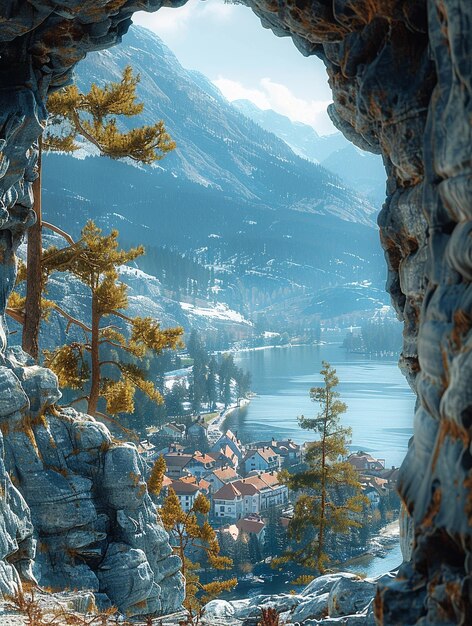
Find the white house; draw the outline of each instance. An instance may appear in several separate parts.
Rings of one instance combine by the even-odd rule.
[[[196,451],[189,462],[186,466],[186,470],[198,478],[201,478],[215,467],[215,460],[210,456]]]
[[[166,463],[167,469],[167,475],[171,478],[179,478],[188,474],[187,466],[192,461],[192,455],[179,452],[172,452],[164,455],[164,459]]]
[[[203,477],[211,484],[211,491],[214,493],[226,484],[238,480],[240,477],[233,467],[227,466],[222,466],[224,467],[214,469],[209,473],[208,473]]]
[[[287,486],[279,482],[276,472],[264,472],[260,473],[255,473],[245,478],[245,481],[255,486],[259,490],[260,496],[260,512],[264,511],[272,507],[286,505],[288,502],[288,490]]]
[[[200,417],[187,428],[187,436],[188,440],[198,446],[202,449],[201,446],[208,443],[208,427],[204,419]]]
[[[170,438],[174,441],[182,441],[185,437],[185,426],[181,424],[167,423],[161,427],[159,433],[166,437]]]
[[[259,514],[272,507],[281,506],[288,504],[288,488],[279,482],[275,472],[269,473],[256,473],[245,478],[228,483],[214,493],[213,498],[214,519],[237,520],[247,516]]]
[[[179,499],[181,506],[184,512],[188,512],[193,506],[195,502],[196,497],[200,494],[200,489],[198,484],[185,481],[178,480],[174,480],[170,486],[174,490],[176,494]]]
[[[281,465],[281,457],[270,447],[264,447],[248,451],[243,459],[243,467],[246,474],[255,471],[263,471],[265,472],[274,470],[279,472]]]
[[[261,496],[260,489],[255,485],[245,479],[241,479],[233,484],[243,496],[243,509],[244,515],[257,514],[261,512]]]
[[[213,494],[213,504],[214,516],[216,520],[220,520],[224,522],[230,522],[240,519],[243,515],[243,496],[239,490],[235,487],[233,483],[228,483]]]

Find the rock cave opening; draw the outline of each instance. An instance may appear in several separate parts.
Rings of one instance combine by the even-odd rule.
[[[418,396],[413,440],[401,470],[399,489],[409,513],[408,532],[413,534],[413,548],[395,580],[381,585],[376,596],[376,617],[380,624],[469,624],[471,617],[469,580],[470,544],[470,426],[472,350],[471,154],[471,107],[472,5],[464,0],[367,1],[354,0],[283,2],[243,0],[276,35],[290,36],[302,54],[319,56],[326,65],[334,101],[328,113],[336,126],[357,146],[382,155],[387,173],[387,197],[378,222],[388,270],[387,287],[398,315],[404,321],[404,339],[400,367]],[[172,612],[182,595],[182,579],[161,525],[156,523],[153,503],[128,475],[142,476],[139,459],[131,446],[110,444],[107,429],[69,409],[43,423],[40,413],[60,397],[53,375],[7,345],[4,309],[15,278],[14,251],[31,223],[37,139],[45,124],[47,92],[67,84],[73,67],[88,52],[117,44],[130,25],[133,12],[183,4],[171,1],[57,2],[38,0],[19,3],[11,0],[0,8],[0,119],[1,261],[0,265],[2,328],[0,425],[3,443],[1,469],[4,497],[0,504],[2,517],[1,592],[10,593],[19,579],[32,580],[34,566],[47,581],[87,581],[87,588],[106,593],[114,603],[135,614]],[[81,565],[56,557],[70,549],[85,554]],[[41,529],[41,550],[37,550],[31,517]],[[139,510],[139,529],[134,523]]]

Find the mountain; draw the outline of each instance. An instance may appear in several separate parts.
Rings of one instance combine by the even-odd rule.
[[[349,143],[340,132],[325,136],[320,136],[311,125],[295,121],[270,109],[264,110],[259,108],[249,100],[241,99],[231,102],[239,111],[269,132],[274,134],[285,142],[298,155],[315,163],[320,163],[329,157],[333,152],[345,148]]]
[[[352,144],[340,133],[336,133],[325,136],[319,136],[312,126],[299,122],[295,122],[284,116],[272,110],[262,110],[248,100],[236,100],[232,104],[245,115],[266,130],[273,133],[284,141],[298,155],[321,165],[341,178],[346,184],[365,196],[377,207],[381,206],[385,198],[385,186],[386,176],[381,157],[361,150]]]
[[[78,66],[76,79],[80,89],[120,78],[123,67],[129,64],[142,76],[137,93],[146,106],[138,124],[163,119],[178,148],[153,166],[138,167],[127,161],[120,162],[94,155],[94,150],[86,146],[73,156],[50,154],[43,159],[43,200],[45,219],[57,223],[76,237],[86,220],[93,217],[102,228],[118,227],[124,245],[143,243],[150,251],[140,268],[161,281],[160,297],[188,305],[197,296],[196,309],[200,311],[204,298],[211,299],[215,307],[222,302],[251,320],[267,314],[268,323],[276,327],[284,317],[278,314],[283,308],[293,310],[296,323],[318,289],[331,289],[365,280],[378,289],[384,279],[373,205],[326,169],[296,155],[286,143],[251,120],[230,104],[207,78],[198,72],[185,70],[157,36],[143,28],[133,27],[119,48],[88,55]],[[210,275],[191,287],[182,275],[177,286],[169,286],[169,272],[176,268],[172,263],[166,272],[152,261],[163,251],[172,251],[206,270]]]

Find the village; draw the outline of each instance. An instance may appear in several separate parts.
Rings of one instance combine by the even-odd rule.
[[[294,473],[303,467],[305,452],[309,443],[298,444],[291,439],[260,441],[242,444],[236,431],[215,429],[215,423],[221,428],[224,420],[219,416],[209,421],[203,416],[196,416],[186,425],[171,421],[150,432],[147,440],[141,441],[139,451],[150,467],[160,455],[165,459],[166,469],[160,503],[171,487],[177,495],[183,510],[187,512],[191,510],[198,495],[203,494],[211,503],[210,522],[218,534],[221,546],[231,555],[240,554],[240,548],[249,545],[252,549],[246,550],[246,558],[253,563],[276,556],[277,546],[273,535],[285,535],[293,510],[290,491],[279,479],[279,472],[284,468]],[[371,526],[378,529],[381,524],[391,520],[397,507],[395,487],[399,468],[386,468],[384,459],[377,459],[362,450],[349,454],[346,459],[357,471],[364,495],[368,498],[369,506],[365,516]],[[369,532],[364,533],[364,543],[368,542]]]

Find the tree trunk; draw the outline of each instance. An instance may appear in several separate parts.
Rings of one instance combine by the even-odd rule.
[[[34,204],[33,209],[36,214],[36,223],[28,230],[27,241],[27,271],[25,311],[22,344],[23,350],[29,354],[37,361],[39,354],[39,335],[41,315],[42,275],[41,267],[42,249],[42,240],[41,223],[42,219],[41,202],[41,158],[42,154],[41,139],[39,139],[39,146],[37,166],[38,177],[33,183]]]
[[[324,528],[325,524],[326,502],[326,438],[328,422],[330,398],[328,387],[326,390],[326,404],[322,440],[322,465],[321,488],[321,512],[318,539],[318,548],[317,552],[318,568],[322,575],[324,572],[324,567],[320,567],[321,559],[323,553],[324,543]]]
[[[92,294],[92,316],[91,351],[91,386],[87,410],[90,415],[94,416],[97,410],[100,386],[100,365],[99,342],[99,332],[100,316],[98,310],[98,304],[96,295]]]

